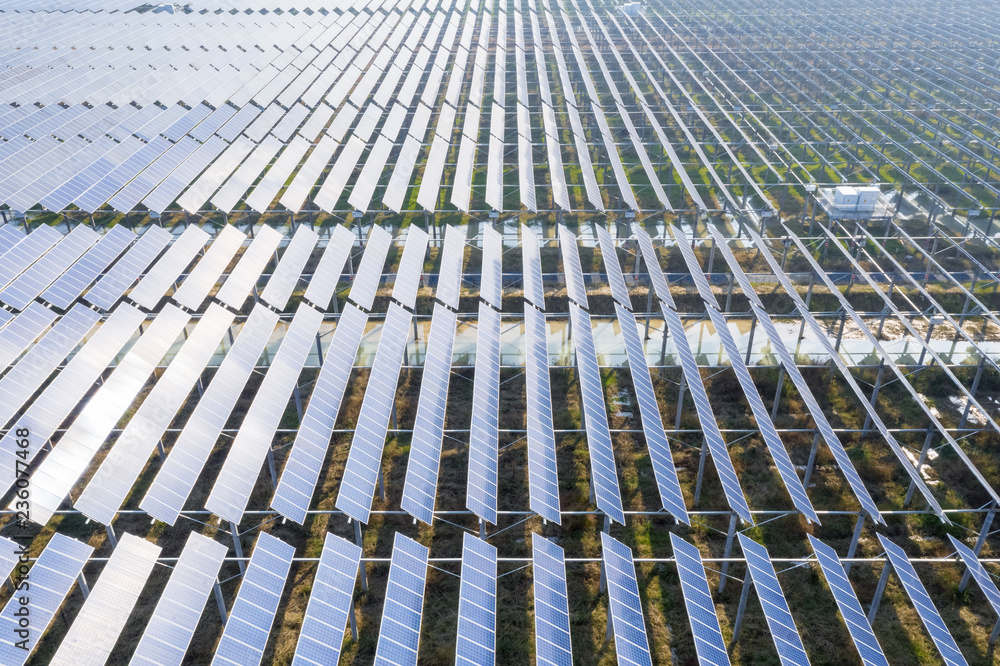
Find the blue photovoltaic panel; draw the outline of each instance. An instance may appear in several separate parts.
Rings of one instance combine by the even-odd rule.
[[[467,507],[483,521],[493,524],[497,522],[499,396],[501,318],[499,313],[487,304],[480,302],[477,336],[469,452],[469,471],[467,483]]]
[[[320,259],[319,264],[315,269],[305,293],[305,298],[323,311],[327,311],[336,292],[336,288],[344,268],[353,248],[354,238],[352,232],[342,225],[335,225],[334,229]]]
[[[937,647],[945,663],[949,666],[961,666],[967,663],[941,616],[919,578],[912,564],[903,549],[882,535],[878,534],[879,541],[884,549],[894,571],[900,580],[931,638]]]
[[[56,318],[56,314],[47,307],[34,301],[22,312],[14,317],[11,322],[0,331],[0,373],[16,360],[20,354],[48,328]]]
[[[438,300],[453,309],[458,310],[462,288],[462,273],[465,250],[465,243],[461,229],[456,227],[448,226],[446,228],[439,275],[435,295]]]
[[[749,404],[762,436],[793,503],[810,522],[820,522],[802,483],[773,423],[746,365],[742,354],[728,327],[725,316],[710,306],[707,310]]]
[[[624,525],[624,515],[604,396],[604,388],[598,363],[590,316],[575,303],[570,303],[571,321],[583,407],[583,414],[592,471],[592,482],[595,486],[595,496],[598,509],[618,522]]]
[[[25,233],[12,224],[4,224],[0,226],[0,256],[14,245],[25,237]]]
[[[213,660],[212,665],[258,666],[261,662],[295,551],[294,547],[267,533],[261,533],[258,538]]]
[[[810,663],[779,583],[766,548],[740,532],[738,536],[746,560],[752,583],[756,590],[778,654],[783,666],[806,666]],[[747,580],[744,585],[751,584]]]
[[[227,552],[227,546],[197,533],[191,532],[132,657],[130,666],[181,666]]]
[[[571,666],[573,662],[566,574],[563,549],[537,533],[532,533],[533,580],[535,627],[536,659],[537,665],[550,664],[554,666]]]
[[[84,225],[78,225],[40,258],[0,292],[0,300],[16,309],[21,310],[26,307],[75,262],[100,238],[101,235]]]
[[[203,302],[233,259],[247,237],[233,226],[227,224],[217,232],[208,248],[198,260],[173,294],[172,298],[177,303],[192,311],[198,310]],[[144,281],[139,284],[130,296],[132,300],[140,304],[138,293],[143,287]],[[170,249],[164,259],[174,250]],[[194,250],[200,249],[200,245]],[[225,299],[219,299],[225,303]]]
[[[216,300],[236,310],[241,309],[251,291],[260,279],[264,270],[270,262],[284,236],[281,232],[269,226],[262,226],[255,234],[253,239],[221,287],[215,294]]]
[[[716,228],[709,227],[709,230],[717,247],[733,271],[736,280],[748,300],[763,309],[763,305],[744,272],[739,268],[739,264],[728,245],[726,240]]]
[[[392,295],[396,301],[411,309],[415,308],[417,293],[422,282],[421,278],[424,264],[429,236],[423,229],[411,224],[407,229],[402,256],[396,274]]]
[[[547,345],[547,328],[545,314],[527,302],[525,308],[525,320],[526,360],[525,364],[527,411],[527,425],[530,508],[548,521],[561,524],[559,489],[551,398],[549,364]]]
[[[366,247],[349,293],[349,297],[356,305],[370,311],[380,283],[387,253],[392,241],[391,233],[378,226],[373,225]]]
[[[310,593],[292,664],[299,666],[311,664],[322,666],[337,664],[340,654],[349,613],[353,612],[353,593],[358,573],[362,549],[356,545],[327,532],[320,559]]]
[[[374,662],[375,666],[417,666],[418,651],[429,549],[421,544],[397,532],[395,536],[376,653]]]
[[[149,270],[130,293],[129,298],[135,303],[147,309],[153,309],[163,297],[167,290],[184,272],[211,237],[208,233],[193,224],[187,228],[170,246],[158,261]],[[241,236],[240,232],[234,231]]]
[[[43,300],[63,310],[67,309],[100,274],[129,246],[136,237],[134,233],[125,228],[123,224],[118,224],[109,231],[82,257],[40,295]]]
[[[282,515],[300,524],[304,522],[326,455],[345,390],[351,374],[368,318],[366,314],[354,305],[348,304],[339,320],[327,355],[315,384],[290,454],[271,504]]]
[[[495,663],[496,606],[497,563],[496,548],[465,531],[464,535],[457,631],[456,665],[489,666]]]
[[[660,266],[656,252],[648,233],[641,228],[638,223],[633,223],[633,230],[636,236],[641,254],[654,291],[659,300],[673,307],[675,306],[667,280]]]
[[[770,341],[772,349],[777,355],[787,374],[792,380],[814,420],[819,431],[864,510],[878,523],[885,524],[885,521],[860,478],[847,453],[794,361],[768,314],[751,301],[751,307]]]
[[[457,321],[457,314],[442,304],[435,304],[424,363],[423,373],[402,498],[401,508],[428,525],[432,523],[444,430],[445,418]]]
[[[337,508],[343,510],[348,516],[367,524],[379,471],[390,417],[395,400],[397,384],[409,334],[412,315],[400,305],[391,303],[383,327],[378,348],[364,396],[336,504]]]
[[[94,549],[90,546],[61,534],[55,533],[30,570],[30,593],[28,608],[31,620],[31,630],[26,640],[27,650],[15,645],[15,641],[21,641],[16,632],[19,627],[19,618],[14,614],[23,607],[17,597],[11,597],[0,614],[0,662],[7,666],[21,666],[26,662],[65,598],[69,593]]]
[[[524,298],[537,308],[544,310],[544,292],[540,253],[539,237],[530,228],[523,224],[521,226],[522,248],[522,269]]]
[[[482,299],[495,308],[500,309],[503,291],[502,282],[503,236],[492,227],[483,225],[483,238],[480,295]]]
[[[616,309],[625,346],[634,387],[642,421],[642,426],[662,501],[665,508],[681,522],[690,524],[683,495],[675,467],[653,387],[637,323],[632,313],[616,303]]]
[[[888,666],[888,663],[844,570],[843,565],[834,550],[811,535],[807,535],[848,630],[863,662],[867,666]]]
[[[283,310],[292,294],[319,238],[317,233],[304,225],[300,225],[293,236],[265,287],[259,295],[262,300],[279,310]],[[324,309],[328,304],[323,304]]]
[[[696,408],[703,430],[705,442],[708,446],[730,507],[746,522],[752,524],[753,520],[724,439],[720,431],[684,328],[677,312],[668,306],[661,304],[663,314],[680,359],[684,376]]]
[[[616,654],[619,665],[630,664],[643,666],[652,664],[633,560],[632,553],[629,548],[606,533],[601,532],[602,550],[609,601],[609,610],[612,622]]]
[[[996,614],[1000,617],[1000,593],[993,578],[986,570],[973,551],[949,534],[950,542],[963,562],[967,566],[972,577],[978,584]]]
[[[586,289],[576,236],[563,225],[559,225],[560,248],[562,256],[564,274],[566,282],[567,294],[570,300],[585,309],[589,307]]]
[[[718,308],[718,303],[712,294],[712,291],[707,279],[699,264],[690,241],[684,233],[672,225],[668,225],[668,228],[674,237],[699,293],[706,304],[714,308]]]
[[[150,226],[124,256],[101,277],[85,296],[85,300],[95,306],[104,310],[110,310],[113,305],[150,265],[169,243],[172,237],[169,232],[158,226]]]
[[[699,663],[711,666],[731,664],[729,660],[699,549],[671,532],[670,538],[681,584],[681,589],[688,615]]]
[[[53,227],[45,225],[37,228],[10,248],[4,253],[0,255],[0,289],[5,287],[32,264],[63,238],[62,234]]]
[[[631,309],[631,302],[621,268],[614,239],[604,227],[597,225],[597,234],[605,267],[606,274],[613,298],[624,308]]]

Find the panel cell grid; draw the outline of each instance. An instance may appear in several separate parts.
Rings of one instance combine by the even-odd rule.
[[[615,650],[620,664],[652,665],[639,593],[632,553],[629,548],[606,533],[601,532],[602,553],[609,600],[609,608],[614,634]]]
[[[536,657],[538,665],[571,666],[573,662],[566,572],[563,549],[537,533],[532,533],[532,548]]]
[[[110,310],[113,305],[152,263],[160,253],[171,242],[171,234],[161,227],[151,225],[139,238],[126,254],[108,270],[86,294],[85,300],[95,306],[104,310]]]
[[[489,666],[495,663],[496,608],[497,598],[497,556],[495,547],[465,532],[463,536],[463,547],[457,630],[456,665]]]
[[[391,563],[374,664],[378,666],[416,666],[417,662],[429,549],[421,544],[397,532],[394,539]]]
[[[89,287],[91,283],[121,255],[137,236],[122,224],[118,224],[109,231],[82,257],[77,261],[62,275],[53,282],[41,295],[41,299],[64,311]]]
[[[701,664],[728,666],[730,663],[700,552],[695,546],[671,532],[670,538],[681,584],[682,592],[694,640],[697,655]]]
[[[493,524],[497,523],[498,452],[501,317],[498,312],[485,303],[480,303],[477,325],[477,336],[469,451],[469,469],[467,485],[467,507],[483,521]]]

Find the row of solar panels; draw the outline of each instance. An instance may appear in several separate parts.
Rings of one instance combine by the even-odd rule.
[[[20,211],[39,205],[58,212],[71,205],[91,213],[105,205],[126,213],[141,205],[159,214],[175,203],[192,213],[209,204],[228,213],[244,202],[256,211],[270,210],[276,198],[284,209],[302,211],[314,189],[313,205],[327,211],[335,210],[346,190],[351,208],[369,210],[382,186],[382,204],[396,212],[411,206],[406,196],[433,114],[438,113],[415,201],[426,210],[438,210],[456,117],[463,119],[449,201],[460,210],[470,211],[481,126],[488,112],[486,203],[495,210],[503,210],[508,116],[516,118],[518,195],[527,210],[537,210],[532,121],[541,120],[553,199],[560,209],[571,209],[547,59],[554,57],[566,98],[565,113],[571,127],[588,200],[601,211],[604,205],[584,121],[593,117],[625,205],[639,208],[618,150],[634,151],[662,206],[671,209],[645,146],[586,22],[576,26],[564,7],[553,9],[543,0],[544,25],[552,44],[551,57],[546,53],[539,11],[533,2],[493,21],[492,2],[462,11],[416,5],[408,9],[292,17],[281,19],[219,15],[214,21],[233,21],[224,31],[199,23],[198,15],[160,15],[125,31],[113,25],[101,28],[120,41],[151,29],[167,44],[166,34],[177,33],[184,48],[130,49],[127,62],[114,55],[117,69],[100,61],[119,50],[92,49],[82,62],[77,51],[17,49],[0,76],[0,88],[21,105],[0,108],[0,165],[19,166],[0,182],[0,202]],[[629,142],[620,149],[574,32],[582,30],[601,66],[602,85],[611,89]],[[507,34],[513,25],[517,111],[506,114]],[[651,108],[643,105],[643,117],[678,173],[685,171]],[[534,56],[541,106],[529,99],[528,55]],[[575,76],[584,82],[590,103],[580,106],[572,85]],[[568,67],[559,34],[569,34],[575,67]],[[483,101],[487,69],[495,70],[491,102]],[[235,43],[258,45],[238,48],[215,43],[232,28]],[[472,79],[464,105],[459,102],[473,51]],[[699,207],[706,207],[690,180],[683,176],[684,186]],[[26,31],[37,41],[44,27]],[[595,19],[604,35],[609,30],[595,12]],[[448,78],[443,101],[438,98],[446,73]],[[641,90],[625,68],[629,86]],[[67,25],[54,20],[57,34]]]
[[[28,606],[34,629],[22,645],[17,645],[18,611],[25,605],[15,596],[0,613],[0,625],[9,628],[0,638],[0,655],[7,666],[24,665],[77,580],[86,598],[50,663],[74,666],[106,663],[137,603],[162,551],[159,546],[127,533],[114,550],[92,590],[81,575],[94,548],[55,533],[30,570],[32,592]],[[130,664],[181,665],[211,593],[219,595],[218,576],[228,549],[210,538],[191,533],[132,654]],[[263,661],[294,557],[294,547],[264,532],[257,539],[211,663],[255,666]],[[363,549],[328,533],[315,572],[292,663],[329,666],[338,662],[348,622],[356,629],[353,597]],[[405,666],[417,663],[430,549],[397,532],[394,541],[374,663]],[[456,663],[486,666],[496,663],[498,561],[496,548],[465,532],[462,552],[455,654]],[[536,663],[563,666],[573,665],[570,607],[564,550],[537,533],[532,534]],[[632,550],[602,532],[602,585],[608,592],[608,623],[620,664],[653,664]],[[720,665],[730,662],[700,550],[671,532],[671,544],[699,663]],[[760,543],[739,534],[748,572],[742,584],[755,588],[780,661],[785,666],[809,665],[809,659],[768,552]],[[860,658],[865,665],[889,664],[870,624],[878,607],[877,598],[867,617],[835,550],[810,535],[810,544]],[[946,665],[967,663],[906,553],[896,544],[879,534],[888,570],[896,574]],[[951,544],[994,610],[1000,616],[1000,590],[973,552],[951,536]],[[8,575],[18,562],[9,555],[0,565]],[[0,538],[4,553],[14,553],[15,543]]]

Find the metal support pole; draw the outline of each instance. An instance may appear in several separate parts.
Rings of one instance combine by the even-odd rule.
[[[809,457],[806,468],[803,480],[803,488],[807,491],[809,487],[810,478],[814,468],[816,455],[817,455],[820,438],[820,432],[817,430],[814,435]]]
[[[975,546],[973,551],[977,558],[984,545],[989,533],[997,508],[996,502],[992,503],[989,511],[986,516]],[[964,592],[968,584],[971,573],[967,568],[958,588],[960,592]]]
[[[700,454],[699,465],[695,492],[692,505],[697,506],[700,498],[705,465],[708,452],[708,446],[706,441],[703,442]]]
[[[77,582],[79,586],[84,599],[85,600],[89,597],[90,589],[88,585],[85,577],[82,571],[81,571],[77,578]]]
[[[643,340],[648,340],[651,322],[653,301],[653,289],[651,286],[648,290],[647,306],[646,310],[647,314],[646,319],[644,336]]]
[[[780,369],[776,392],[773,405],[771,412],[771,417],[772,421],[776,418],[780,404],[780,400],[785,382],[787,372],[783,365]]]
[[[915,467],[917,473],[919,474],[929,452],[930,445],[933,439],[934,431],[932,428],[928,428],[922,448]],[[911,480],[904,501],[904,507],[908,505],[912,498],[916,486],[915,482]]]
[[[161,439],[157,441],[157,449],[159,457],[161,462],[165,461],[166,457],[165,450]]]
[[[485,541],[487,537],[486,536],[486,525],[484,521],[480,520],[479,525],[480,539]]]
[[[349,621],[351,629],[352,637],[356,643],[359,639],[358,629],[355,609],[352,600],[351,606],[349,610]]]
[[[321,336],[317,331],[316,336],[316,349],[319,362],[319,366],[322,367],[324,360],[322,350]]]
[[[244,575],[246,570],[246,564],[243,560],[243,554],[238,527],[236,524],[230,521],[230,526],[235,552],[238,559],[238,563],[240,570],[240,576]]]
[[[606,640],[612,639],[614,634],[613,629],[613,625],[611,612],[610,607],[610,600],[609,600],[607,617]]]
[[[984,368],[985,359],[981,359],[978,365],[977,371],[970,391],[971,398],[975,398]],[[966,404],[958,428],[960,430],[965,428],[971,407],[971,399],[966,401]]]
[[[880,389],[883,381],[885,368],[884,359],[881,358],[872,396],[869,402],[872,408],[875,408]],[[863,435],[866,435],[872,422],[871,412],[867,412],[866,419],[863,428]]]
[[[891,571],[891,563],[886,559],[867,617],[869,624],[873,623]]]
[[[996,642],[998,637],[1000,637],[1000,619],[995,623],[995,624],[992,632],[989,639],[989,645],[992,646]]]
[[[686,389],[686,378],[682,376],[679,388],[679,393],[676,412],[675,423],[675,431],[679,431],[681,426],[682,413]]]
[[[861,534],[864,526],[865,518],[863,511],[859,511],[858,517],[852,538],[852,541],[847,554],[847,558],[850,559],[854,557]],[[849,573],[851,566],[850,562],[844,563],[845,574]]]
[[[266,455],[269,473],[273,488],[277,489],[278,482],[273,450],[269,446]]]
[[[922,367],[926,354],[935,325],[932,318],[930,325],[929,323],[927,334],[924,341],[925,344],[922,347],[920,356],[917,365]]]
[[[385,483],[383,470],[380,467],[378,474],[378,484],[380,500],[384,502],[386,499]]]
[[[228,617],[227,611],[223,594],[218,580],[216,580],[213,585],[213,590],[220,616],[222,626],[225,627]]]
[[[303,412],[301,395],[300,390],[298,385],[296,384],[293,391],[293,395],[297,413],[298,420],[301,425],[303,417]]]
[[[729,525],[724,553],[724,558],[729,558],[731,554],[734,536],[736,527],[737,517],[734,512],[731,516]],[[727,574],[729,562],[722,562],[719,586],[718,590],[720,594],[724,591],[727,578]]]
[[[361,524],[359,521],[353,519],[356,542],[359,547],[363,549],[364,545]],[[368,584],[365,564],[362,562],[359,567],[359,574],[361,581],[363,591],[368,592]]]
[[[731,304],[734,287],[734,278],[733,274],[728,274],[728,287],[727,298],[725,308],[725,312],[731,312]]]
[[[753,347],[754,338],[757,322],[756,315],[752,320],[750,331],[748,337],[748,345],[746,353],[745,362],[746,365],[750,365],[750,360]]]
[[[105,526],[109,541],[111,544],[112,548],[117,548],[118,542],[113,525],[109,524]]]
[[[744,578],[740,599],[735,620],[733,626],[733,635],[728,647],[730,650],[735,646],[741,631],[744,614],[752,583],[752,579],[748,570]]]

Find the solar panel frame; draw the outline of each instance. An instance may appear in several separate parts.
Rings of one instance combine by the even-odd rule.
[[[495,663],[495,648],[497,585],[496,569],[497,565],[496,548],[467,532],[463,532],[463,548],[458,613],[456,652],[456,665],[488,666]]]
[[[383,326],[381,336],[362,404],[335,506],[360,523],[367,523],[378,475],[381,470],[382,455],[404,354],[409,336],[412,314],[398,304],[390,303]]]
[[[173,241],[171,245],[155,264],[150,268],[129,294],[129,298],[134,303],[149,310],[153,309],[163,297],[170,285],[174,283],[210,238],[209,234],[200,228],[192,225]]]
[[[152,226],[145,231],[123,257],[106,272],[87,293],[84,300],[103,310],[110,310],[113,305],[152,263],[160,253],[170,242],[172,237],[169,232],[158,226]]]
[[[893,569],[910,599],[922,622],[944,661],[949,666],[962,666],[968,664],[917,574],[905,551],[882,534],[876,534]]]
[[[484,522],[497,523],[499,402],[501,316],[498,312],[482,301],[479,307],[473,392],[472,399],[467,487],[467,507]]]
[[[358,574],[362,550],[359,546],[327,532],[310,593],[292,662],[293,666],[312,664],[319,666],[338,663],[349,613],[353,613],[353,594]]]
[[[394,539],[389,575],[374,662],[375,666],[416,666],[419,644],[429,549],[396,531]]]
[[[216,649],[212,664],[222,666],[228,663],[237,666],[259,666],[269,637],[295,551],[294,547],[263,531],[257,540],[235,601]]]
[[[809,660],[766,548],[743,533],[738,533],[739,541],[746,560],[749,576],[756,590],[774,643],[780,660],[783,666],[808,666]],[[750,584],[745,579],[743,585]]]
[[[860,657],[865,666],[888,666],[888,663],[846,574],[842,563],[833,549],[810,534],[808,538],[824,576],[833,595],[842,617]]]
[[[977,583],[986,597],[989,604],[995,613],[1000,617],[1000,593],[991,575],[987,571],[974,552],[954,537],[949,535],[950,542],[961,560],[968,569],[971,576]]]
[[[125,533],[113,551],[97,582],[92,588],[50,663],[61,666],[103,666],[107,661],[137,602],[161,552],[162,548],[141,537]]]
[[[42,300],[64,311],[127,249],[136,238],[136,234],[119,223],[113,227],[64,273],[55,280],[41,295]]]
[[[730,665],[729,659],[699,549],[672,532],[670,538],[674,556],[678,571],[683,596],[688,615],[699,663],[711,665]]]
[[[130,666],[181,666],[228,550],[226,546],[196,532],[191,532],[171,575],[161,595],[131,658]]]
[[[565,563],[563,549],[534,531],[532,537],[532,574],[534,601],[536,660],[539,665],[571,666],[573,662]]]
[[[609,611],[614,632],[615,650],[619,664],[652,665],[652,658],[650,653],[633,560],[632,551],[626,546],[605,532],[601,532],[602,555],[609,602]],[[672,541],[675,536],[671,533]]]

